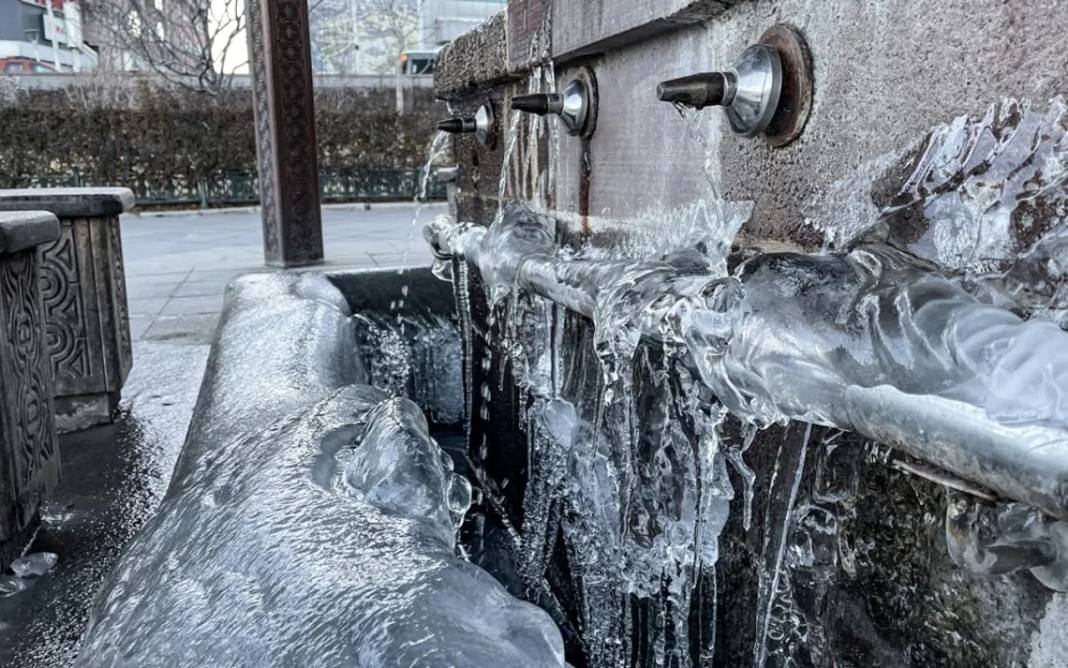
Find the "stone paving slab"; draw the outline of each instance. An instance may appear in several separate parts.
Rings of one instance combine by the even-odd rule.
[[[193,343],[209,343],[221,310],[225,286],[244,273],[275,271],[263,264],[260,217],[257,209],[242,209],[223,212],[194,212],[122,217],[122,230],[133,339]],[[411,225],[416,207],[409,205],[326,207],[323,212],[326,264],[301,270],[413,266],[430,264],[432,257],[421,235],[421,226],[446,211],[443,203],[424,206],[416,226]]]

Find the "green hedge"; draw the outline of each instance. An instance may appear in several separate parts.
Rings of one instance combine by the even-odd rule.
[[[26,187],[56,185],[120,185],[132,188],[142,201],[161,204],[185,202],[232,203],[249,199],[248,181],[255,182],[255,134],[250,90],[232,90],[215,97],[182,90],[141,87],[125,94],[85,95],[83,91],[22,91],[15,100],[0,105],[0,187]],[[326,89],[316,94],[316,117],[320,167],[324,174],[407,174],[423,164],[439,110],[428,90],[415,91],[409,114],[397,115],[393,90]],[[108,103],[86,103],[85,98],[108,99]],[[412,180],[398,176],[398,183]]]

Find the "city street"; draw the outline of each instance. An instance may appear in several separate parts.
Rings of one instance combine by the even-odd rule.
[[[121,219],[132,339],[178,343],[209,343],[221,310],[225,286],[234,278],[246,273],[276,270],[264,266],[259,209],[246,209],[221,212],[127,215]],[[411,204],[384,204],[365,210],[362,205],[323,208],[323,226],[326,263],[313,269],[371,268],[430,264],[431,255],[421,233],[422,224],[445,212],[445,204],[435,203],[423,207],[416,229],[411,226],[416,207]]]

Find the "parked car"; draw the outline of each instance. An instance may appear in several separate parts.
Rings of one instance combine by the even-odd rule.
[[[26,74],[51,73],[56,73],[56,69],[49,65],[29,58],[21,57],[12,57],[8,58],[0,59],[0,73],[9,75]]]

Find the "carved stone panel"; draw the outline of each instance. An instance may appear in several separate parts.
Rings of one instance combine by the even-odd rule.
[[[71,189],[30,191],[0,191],[0,211],[31,202],[37,208],[56,211],[60,218],[59,238],[41,246],[40,277],[50,372],[54,379],[57,426],[60,432],[74,431],[110,421],[132,363],[132,349],[123,265],[119,214],[131,204],[127,189]]]
[[[266,263],[276,266],[299,266],[321,263],[323,259],[320,201],[307,3],[303,0],[258,0],[247,3],[249,46],[256,120],[258,165]]]
[[[50,365],[55,380],[59,428],[61,432],[72,431],[109,421],[132,363],[132,353],[118,217],[104,218],[75,218],[62,220],[60,239],[42,249],[42,289],[47,326],[47,339]]]
[[[59,457],[54,427],[53,390],[45,340],[45,322],[39,282],[39,262],[35,246],[12,253],[0,252],[0,568],[4,568],[22,547],[34,525],[45,494],[58,481]]]
[[[88,384],[98,391],[104,387],[101,365],[91,358],[90,351],[100,341],[89,338],[98,332],[90,330],[82,278],[82,268],[85,264],[85,252],[80,252],[76,242],[74,226],[68,222],[61,226],[60,238],[42,249],[41,289],[47,321],[46,325],[49,360],[57,391],[68,393]]]

